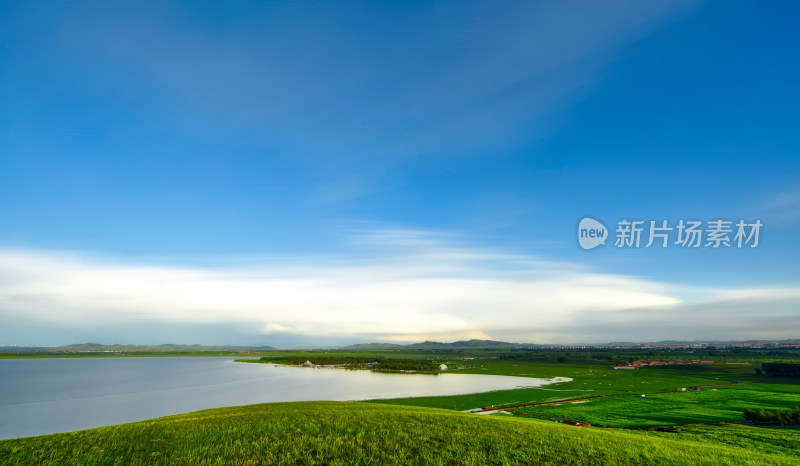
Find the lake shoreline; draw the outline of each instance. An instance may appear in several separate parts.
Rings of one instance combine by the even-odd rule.
[[[0,361],[0,374],[5,382],[0,389],[0,418],[5,419],[0,429],[0,438],[18,438],[128,423],[208,409],[278,402],[311,401],[363,401],[424,396],[448,396],[537,387],[559,382],[539,378],[467,374],[440,374],[436,377],[413,377],[420,374],[400,374],[335,370],[302,370],[289,366],[265,364],[229,364],[235,361],[231,357],[161,358],[87,358],[15,360],[9,359]]]

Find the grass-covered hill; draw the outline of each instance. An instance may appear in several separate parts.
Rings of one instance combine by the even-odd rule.
[[[503,415],[483,416],[437,409],[352,402],[304,402],[267,404],[209,410],[135,423],[76,432],[4,441],[0,442],[0,463],[16,465],[43,464],[340,464],[359,463],[384,464],[498,464],[521,463],[580,464],[798,464],[788,448],[795,443],[783,437],[782,431],[734,426],[726,428],[755,430],[776,446],[771,450],[758,450],[744,445],[730,444],[730,432],[718,438],[707,434],[684,437],[671,433],[640,432],[568,426],[551,422],[507,417]]]

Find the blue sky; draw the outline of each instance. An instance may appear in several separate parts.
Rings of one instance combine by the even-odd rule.
[[[800,328],[800,156],[797,136],[800,70],[799,6],[791,2],[335,2],[238,2],[234,5],[194,2],[7,2],[0,7],[0,257],[1,344],[63,344],[77,341],[272,344],[289,345],[477,337],[536,342],[798,337],[786,329]],[[619,219],[763,221],[758,248],[619,249],[609,245],[587,252],[577,246],[576,225],[586,214],[603,220],[612,230]],[[232,292],[250,298],[225,302]],[[489,315],[510,323],[498,326]]]

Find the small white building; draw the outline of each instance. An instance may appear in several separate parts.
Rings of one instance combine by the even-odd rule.
[[[448,367],[444,364],[440,364],[438,369],[443,371],[448,369]]]

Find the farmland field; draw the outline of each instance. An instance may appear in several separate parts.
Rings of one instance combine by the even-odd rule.
[[[458,396],[406,398],[380,401],[386,403],[433,407],[462,410],[491,405],[499,406],[541,402],[580,397],[615,394],[637,394],[679,390],[685,387],[712,383],[708,379],[696,377],[687,377],[655,371],[632,371],[616,370],[604,365],[587,365],[579,362],[573,363],[555,363],[545,364],[529,362],[507,362],[503,360],[480,361],[481,367],[459,371],[463,373],[548,378],[561,376],[572,378],[572,382],[560,383],[539,388],[502,391]]]
[[[630,428],[635,427],[673,426],[686,424],[703,423],[734,422],[743,420],[742,413],[745,408],[761,409],[791,408],[800,405],[800,393],[785,393],[739,385],[725,388],[704,388],[698,391],[640,396],[619,396],[599,398],[576,402],[517,409],[515,413],[530,413],[585,422],[598,425]]]

